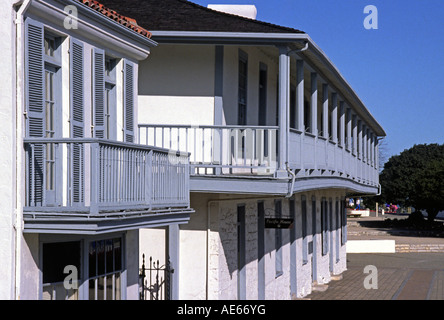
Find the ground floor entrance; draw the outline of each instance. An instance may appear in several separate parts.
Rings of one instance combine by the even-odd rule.
[[[125,297],[122,285],[125,281],[126,272],[125,265],[124,235],[122,235],[87,238],[81,238],[71,241],[57,241],[53,242],[49,239],[41,242],[41,259],[42,281],[41,300],[119,300]]]

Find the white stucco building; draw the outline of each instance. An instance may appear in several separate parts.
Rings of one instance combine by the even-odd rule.
[[[104,0],[105,5],[135,17],[140,25],[150,30],[159,45],[139,67],[139,142],[190,153],[190,200],[193,213],[188,224],[180,226],[179,259],[179,287],[172,288],[180,299],[287,299],[304,297],[312,291],[314,285],[327,283],[346,269],[346,221],[344,201],[347,194],[376,194],[378,190],[378,137],[385,136],[385,132],[334,65],[310,37],[302,31],[255,20],[255,8],[239,6],[205,8],[188,1],[173,0],[155,1],[134,1]],[[141,239],[140,252],[165,262],[167,257],[157,255],[158,243]],[[143,231],[148,240],[154,237],[152,231]]]
[[[169,231],[169,244],[173,247],[179,224],[188,222],[190,212],[188,182],[188,157],[177,158],[166,150],[138,144],[137,126],[138,92],[138,64],[149,56],[151,49],[157,45],[148,31],[137,25],[136,21],[109,9],[97,1],[81,0],[5,0],[0,4],[1,62],[4,71],[1,76],[2,89],[0,96],[1,123],[0,164],[0,264],[2,271],[0,279],[0,299],[139,299],[139,228],[165,226]]]

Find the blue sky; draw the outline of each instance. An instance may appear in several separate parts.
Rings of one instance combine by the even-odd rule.
[[[444,0],[312,0],[308,1],[294,0],[190,0],[204,6],[211,4],[254,4],[258,12],[257,19],[263,21],[294,28],[307,32],[336,66],[386,132],[386,147],[387,157],[398,154],[416,144],[429,143],[444,143]],[[363,24],[365,17],[364,8],[368,5],[376,5],[378,16],[378,29],[367,30]]]

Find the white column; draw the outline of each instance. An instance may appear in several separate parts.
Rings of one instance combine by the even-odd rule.
[[[311,99],[310,103],[311,111],[311,115],[310,132],[315,135],[318,135],[317,120],[317,107],[318,99],[317,78],[317,73],[313,72],[311,74]]]
[[[328,97],[328,84],[324,84],[322,85],[323,91],[323,117],[323,137],[326,139],[330,138],[329,137],[329,127],[328,116],[329,110],[328,106],[329,102]]]
[[[335,92],[333,92],[331,96],[332,100],[332,113],[331,117],[332,121],[331,125],[332,127],[332,138],[333,142],[337,143],[338,141],[338,137],[337,133],[338,129],[338,110],[337,93]]]
[[[351,110],[350,108],[346,108],[346,119],[347,133],[346,142],[347,140],[346,149],[351,150],[351,132],[352,128],[351,121]]]
[[[289,98],[290,58],[288,54],[289,50],[287,47],[279,47],[279,111],[279,159],[279,165],[278,170],[283,174],[287,175],[286,170],[286,162],[288,162],[288,153],[287,146],[288,148],[289,124]]]
[[[345,146],[345,108],[344,103],[345,102],[341,101],[339,103],[339,137],[338,137],[340,142],[339,145],[344,146]]]
[[[367,161],[367,127],[364,123],[362,126],[362,161],[366,163]]]
[[[356,121],[358,122],[358,158],[361,159],[362,159],[362,121],[360,120]]]
[[[172,224],[168,226],[168,257],[171,264],[170,267],[175,271],[171,275],[171,284],[172,288],[171,293],[171,300],[179,300],[179,260],[180,256],[179,254],[180,250],[179,248],[180,240],[180,233],[178,224]]]
[[[352,151],[353,155],[357,155],[357,138],[358,140],[357,131],[357,116],[354,114],[352,114],[352,126],[353,142]]]
[[[297,98],[296,102],[297,114],[297,129],[301,131],[301,132],[305,132],[304,121],[304,61],[302,60],[297,60],[297,66],[296,64],[297,70]]]

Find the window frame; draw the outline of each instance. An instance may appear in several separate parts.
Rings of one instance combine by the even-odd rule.
[[[248,55],[243,51],[239,49],[238,68],[238,97],[237,101],[238,109],[238,120],[237,118],[238,125],[243,125],[243,126],[247,124],[248,94]],[[241,64],[245,65],[245,72],[243,75],[242,71]],[[241,100],[242,97],[245,100]]]
[[[43,300],[43,246],[49,243],[80,242],[80,270],[78,270],[79,279],[78,280],[78,300],[89,300],[89,244],[94,241],[98,241],[110,239],[120,239],[121,249],[121,268],[120,291],[120,300],[126,300],[127,269],[126,252],[127,250],[125,233],[119,232],[115,232],[107,234],[101,235],[80,236],[76,235],[66,235],[44,234],[40,234],[39,249],[39,300]]]

